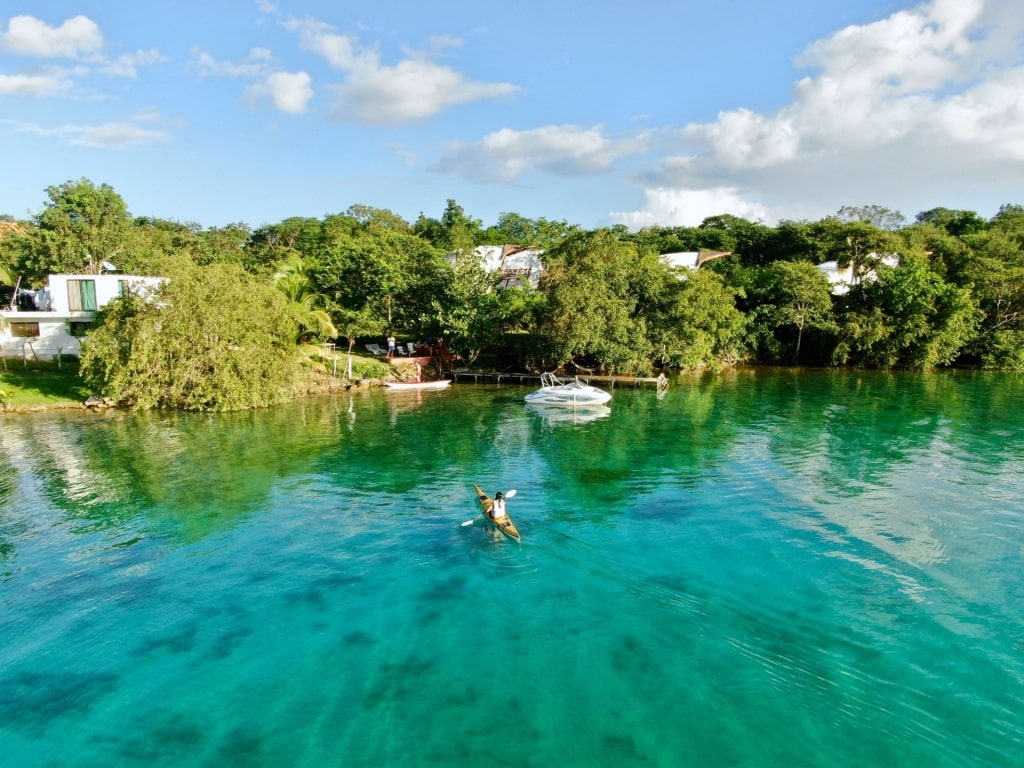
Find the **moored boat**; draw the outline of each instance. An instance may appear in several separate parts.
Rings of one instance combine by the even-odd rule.
[[[507,514],[501,518],[496,520],[491,515],[494,503],[492,499],[477,485],[473,485],[484,516],[489,522],[511,538],[520,541],[521,537],[519,532],[509,516]]]
[[[559,380],[554,374],[546,372],[541,375],[541,388],[527,395],[524,399],[527,403],[571,406],[596,405],[608,402],[612,397],[609,392],[584,383],[577,378],[569,382]]]
[[[426,389],[430,390],[443,389],[447,387],[451,384],[451,380],[447,379],[442,379],[438,380],[417,382],[385,382],[385,386],[389,389],[398,391],[407,390],[421,390]]]

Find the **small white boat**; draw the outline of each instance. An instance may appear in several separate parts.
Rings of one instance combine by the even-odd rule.
[[[525,402],[535,404],[561,405],[573,407],[577,406],[602,404],[608,402],[612,397],[609,392],[589,385],[582,382],[577,378],[568,382],[561,381],[554,374],[546,372],[541,375],[541,388],[531,393],[524,398]]]
[[[417,382],[385,382],[385,386],[389,389],[398,391],[407,390],[430,390],[443,389],[447,387],[451,384],[451,380],[447,379]]]

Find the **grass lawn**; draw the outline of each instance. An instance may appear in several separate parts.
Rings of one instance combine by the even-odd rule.
[[[79,368],[77,362],[64,361],[59,367],[53,362],[29,362],[27,368],[22,360],[7,359],[7,370],[0,367],[0,405],[5,405],[11,408],[29,408],[39,406],[54,406],[83,403],[90,395],[79,376]]]

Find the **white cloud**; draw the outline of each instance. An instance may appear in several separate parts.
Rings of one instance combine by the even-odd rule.
[[[171,138],[169,134],[161,130],[145,128],[133,122],[122,121],[96,125],[82,126],[72,125],[64,126],[56,130],[57,134],[67,137],[72,144],[96,148],[116,148],[135,145],[146,145],[165,141]]]
[[[738,189],[727,187],[697,189],[669,188],[655,188],[644,190],[646,206],[641,211],[623,212],[614,212],[608,215],[611,221],[636,229],[655,225],[666,226],[697,226],[708,217],[726,214],[730,214],[753,221],[765,220],[769,213],[763,206],[745,201]]]
[[[515,182],[522,173],[531,170],[540,170],[560,176],[576,176],[607,172],[617,158],[638,152],[646,147],[642,137],[626,140],[613,140],[604,136],[602,127],[567,126],[548,126],[526,131],[516,131],[506,128],[487,135],[480,142],[456,144],[434,165],[433,170],[449,173],[480,181]]]
[[[284,72],[273,72],[266,76],[264,80],[249,87],[246,92],[247,98],[252,101],[257,101],[269,100],[276,110],[283,112],[293,114],[305,112],[309,102],[313,98],[312,78],[305,72],[290,73]]]
[[[17,95],[39,97],[51,96],[67,89],[69,83],[62,77],[48,74],[34,75],[9,75],[0,73],[0,95]]]
[[[722,112],[714,122],[689,124],[677,137],[686,158],[669,158],[639,181],[647,196],[643,210],[613,214],[618,220],[639,222],[693,220],[686,210],[704,211],[707,200],[723,208],[713,213],[768,212],[787,218],[807,217],[808,210],[801,201],[813,200],[818,207],[810,216],[828,215],[844,204],[880,203],[893,208],[940,188],[956,194],[969,179],[985,178],[984,185],[1010,184],[1024,176],[1024,67],[1020,66],[1019,38],[1024,34],[1024,17],[1010,0],[931,0],[869,24],[850,26],[808,46],[796,61],[814,72],[795,83],[793,103],[768,115],[743,108]]]
[[[251,108],[267,101],[277,111],[293,114],[305,112],[314,95],[311,76],[303,71],[292,73],[280,70],[271,52],[267,48],[253,47],[243,61],[220,61],[198,47],[194,47],[191,52],[193,68],[200,77],[213,76],[243,78],[257,80],[245,89],[243,99]]]
[[[138,73],[137,71],[140,66],[166,62],[166,58],[156,48],[145,51],[137,51],[131,54],[123,54],[114,60],[103,63],[97,68],[100,72],[109,76],[135,79]]]
[[[457,46],[461,41],[448,37],[431,38],[432,49],[425,51],[405,50],[406,58],[391,66],[382,64],[378,48],[364,48],[355,36],[336,33],[330,25],[311,19],[289,19],[284,25],[286,29],[298,33],[301,47],[324,58],[332,66],[346,74],[346,81],[329,88],[336,98],[331,115],[339,121],[373,125],[397,124],[429,117],[455,105],[486,99],[511,97],[519,94],[522,89],[510,83],[485,83],[472,81],[456,70],[433,61],[439,50]]]
[[[236,62],[232,61],[218,61],[210,54],[197,47],[193,47],[190,52],[192,59],[192,67],[200,77],[212,76],[253,78],[265,76],[274,66],[274,60],[270,51],[264,48],[253,47],[244,60]]]
[[[116,121],[94,125],[78,125],[72,124],[51,128],[45,128],[34,124],[8,120],[3,123],[11,126],[19,132],[33,134],[38,136],[62,138],[75,145],[106,149],[152,144],[169,140],[171,135],[162,130],[142,127],[137,121]]]
[[[0,50],[21,55],[52,58],[57,57],[75,58],[98,51],[103,47],[103,37],[97,25],[87,17],[80,15],[66,21],[58,27],[53,27],[31,16],[19,15],[11,18],[6,32],[0,34]]]

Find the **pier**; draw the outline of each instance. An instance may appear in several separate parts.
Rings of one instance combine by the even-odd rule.
[[[541,376],[537,374],[496,372],[454,371],[449,374],[456,383],[463,381],[471,381],[475,383],[507,383],[540,385]],[[668,379],[663,373],[656,377],[644,377],[617,375],[603,376],[599,375],[559,376],[562,380],[571,380],[576,377],[587,383],[596,383],[609,384],[612,389],[618,386],[629,386],[636,387],[652,385],[660,390],[668,388]]]

